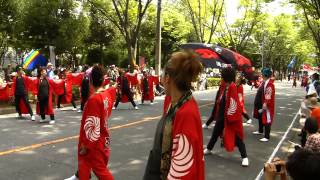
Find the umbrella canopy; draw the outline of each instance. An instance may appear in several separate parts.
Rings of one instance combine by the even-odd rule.
[[[251,61],[247,58],[238,53],[226,48],[221,47],[217,45],[198,43],[189,43],[181,45],[181,48],[186,49],[191,49],[200,55],[200,56],[203,60],[201,61],[208,60],[216,62],[214,63],[220,62],[224,64],[230,64],[235,68],[240,71],[244,72],[245,77],[250,80],[255,78],[254,76],[254,72],[253,70]],[[221,66],[225,68],[225,65]]]
[[[225,67],[226,63],[213,49],[205,44],[197,43],[187,43],[189,44],[184,44],[179,47],[183,48],[181,49],[192,50],[199,55],[200,58],[199,59],[201,62],[205,67],[216,68],[220,68]]]
[[[32,50],[31,52],[26,55],[23,61],[23,68],[27,70],[33,70],[38,66],[36,65],[45,66],[47,65],[47,59],[42,55],[41,54],[38,50]]]

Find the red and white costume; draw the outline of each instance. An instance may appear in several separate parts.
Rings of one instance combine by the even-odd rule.
[[[274,118],[275,108],[275,87],[272,79],[269,79],[268,82],[267,81],[265,85],[264,83],[264,89],[262,99],[262,104],[266,104],[267,106],[267,110],[264,110],[262,114],[262,122],[264,125],[268,124],[272,124]]]
[[[200,115],[197,102],[193,98],[183,104],[176,112],[175,117],[173,121],[172,136],[172,141],[173,147],[172,146],[171,166],[166,180],[204,180],[205,178],[204,165],[202,132]],[[165,100],[164,107],[164,112],[166,112],[170,105],[170,97],[167,96]]]
[[[242,83],[241,85],[237,86],[237,90],[240,104],[242,111],[242,112],[246,113],[245,107],[244,104],[245,104],[244,99],[244,91]]]
[[[113,176],[107,167],[110,151],[109,147],[110,141],[110,137],[108,127],[108,118],[110,117],[113,104],[115,100],[116,92],[116,88],[111,88],[91,95],[86,104],[84,109],[82,118],[81,122],[78,149],[78,159],[79,179],[84,180],[89,180],[91,168],[99,179],[108,180],[113,180]],[[80,154],[80,149],[83,145],[86,149],[87,153],[83,155]]]

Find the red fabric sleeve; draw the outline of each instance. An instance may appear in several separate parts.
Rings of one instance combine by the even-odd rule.
[[[71,81],[73,86],[74,85],[80,87],[82,83],[82,80],[84,76],[84,73],[71,73],[71,77],[70,75],[69,77]]]
[[[11,98],[10,97],[9,87],[7,83],[5,83],[1,85],[0,88],[0,101],[7,101]]]

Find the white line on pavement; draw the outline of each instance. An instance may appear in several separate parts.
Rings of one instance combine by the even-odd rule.
[[[299,109],[292,121],[290,125],[280,141],[279,142],[278,144],[272,153],[267,162],[270,163],[275,156],[282,144],[286,138],[288,134],[293,126],[297,118],[300,111],[300,109]],[[256,180],[261,180],[262,177],[264,173],[264,169],[263,167],[255,179]]]

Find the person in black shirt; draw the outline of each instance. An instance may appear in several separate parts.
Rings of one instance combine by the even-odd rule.
[[[29,103],[27,90],[25,84],[26,83],[25,80],[26,80],[24,76],[23,75],[22,67],[21,66],[17,66],[16,71],[17,69],[17,75],[14,79],[12,88],[14,95],[16,110],[17,111],[20,118],[22,117],[23,110],[21,108],[21,101],[25,106],[31,117],[31,120],[34,121],[35,119],[33,112]]]
[[[77,111],[80,113],[83,111],[85,103],[86,103],[90,95],[90,83],[89,76],[90,75],[86,74],[86,70],[88,69],[88,66],[84,66],[83,72],[85,73],[84,77],[81,84],[81,105],[80,110]]]
[[[50,86],[49,81],[46,76],[47,76],[47,73],[45,69],[40,68],[38,71],[38,80],[39,78],[38,85],[38,92],[37,96],[40,114],[41,118],[40,122],[44,122],[45,120],[45,115],[46,113],[50,114],[50,124],[54,124],[55,122],[54,115],[52,109],[52,100],[50,97]],[[51,99],[51,103],[50,101]]]
[[[138,107],[135,103],[133,99],[133,96],[131,90],[130,92],[129,82],[123,70],[119,69],[119,73],[120,75],[117,80],[118,85],[117,96],[116,102],[113,109],[116,109],[123,95],[127,96],[128,99],[134,107],[135,109],[139,109]]]

